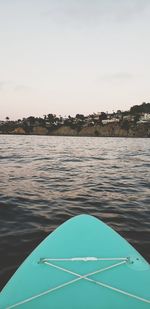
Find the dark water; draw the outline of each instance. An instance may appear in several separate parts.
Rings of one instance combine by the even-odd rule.
[[[150,225],[150,139],[101,138],[27,136],[6,136],[0,135],[0,261],[0,283],[1,287],[5,284],[8,279],[24,259],[35,247],[42,240],[59,225],[67,219],[77,214],[86,213],[96,216],[111,226],[133,244],[146,259],[150,261],[149,237]]]

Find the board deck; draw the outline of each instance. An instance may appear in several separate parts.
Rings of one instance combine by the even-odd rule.
[[[59,227],[44,240],[30,255],[19,268],[6,285],[0,294],[0,309],[16,308],[25,309],[45,309],[49,308],[56,309],[126,309],[142,309],[150,308],[150,266],[142,256],[124,239],[116,232],[101,221],[89,215],[79,215],[67,221]]]

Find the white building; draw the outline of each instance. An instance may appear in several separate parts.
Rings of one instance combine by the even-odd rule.
[[[111,118],[113,119],[108,119],[102,120],[102,124],[105,124],[118,122],[121,121],[117,118]]]
[[[125,115],[127,116],[123,116],[123,120],[126,120],[132,122],[134,121],[135,117],[134,115]]]
[[[150,120],[150,113],[144,113],[140,118],[140,122],[149,122]]]

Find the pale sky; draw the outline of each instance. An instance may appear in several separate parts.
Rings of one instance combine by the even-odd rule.
[[[150,102],[150,0],[0,0],[0,121],[8,115],[12,120],[29,116],[42,116],[49,113],[60,115],[74,115],[78,113],[89,114],[95,112],[105,111],[128,110],[132,105],[140,104],[144,101]]]

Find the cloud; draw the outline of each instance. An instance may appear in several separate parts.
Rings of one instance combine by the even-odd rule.
[[[134,77],[131,73],[125,72],[115,72],[117,73],[107,74],[102,76],[98,79],[105,81],[109,81],[111,82],[114,81],[126,81],[130,80]]]
[[[4,82],[0,81],[0,90],[3,90]]]
[[[124,1],[120,6],[118,10],[116,10],[116,14],[114,14],[114,19],[118,22],[123,22],[127,21],[132,20],[137,17],[140,16],[141,18],[143,14],[147,12],[145,11],[149,8],[148,7],[150,8],[150,1],[148,0],[131,0],[133,1],[126,0],[128,1]],[[120,3],[122,2],[121,0]]]
[[[14,86],[14,91],[19,92],[29,92],[32,88],[28,86],[22,84],[18,84]]]
[[[104,0],[75,0],[77,1],[71,0],[55,0],[54,2],[50,1],[49,9],[41,14],[46,17],[55,22],[60,23],[82,24],[87,23],[95,24],[103,22],[109,22],[113,21],[118,22],[127,21],[134,18],[138,15],[142,16],[141,15],[150,5],[150,1],[148,0]]]
[[[16,83],[12,81],[0,81],[0,91],[7,91],[9,90],[17,92],[29,92],[32,88],[29,86],[22,84]]]
[[[11,82],[9,81],[0,81],[0,91],[3,91],[4,90],[11,85]]]

